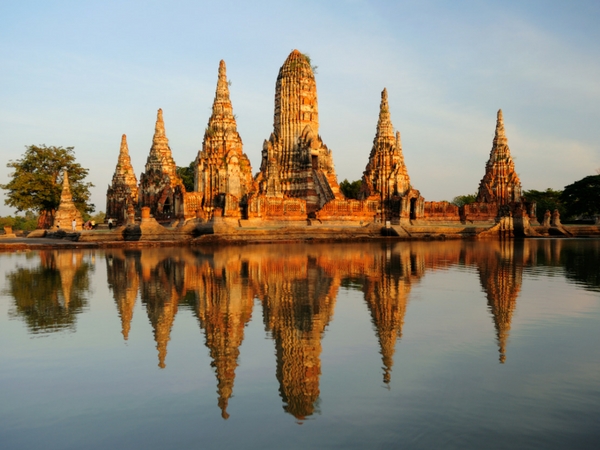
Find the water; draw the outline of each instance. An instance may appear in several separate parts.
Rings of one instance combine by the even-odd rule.
[[[0,254],[0,449],[138,448],[600,448],[600,239],[512,241],[257,245],[204,248],[77,250]]]

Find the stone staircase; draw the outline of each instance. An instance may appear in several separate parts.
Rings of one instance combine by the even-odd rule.
[[[322,207],[326,203],[336,198],[325,175],[322,171],[313,169],[313,177],[316,190],[319,196],[320,201],[319,207]]]

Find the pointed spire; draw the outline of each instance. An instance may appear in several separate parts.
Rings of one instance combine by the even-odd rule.
[[[216,93],[215,97],[215,101],[213,105],[213,113],[214,111],[214,107],[217,103],[217,99],[223,101],[230,102],[229,86],[226,73],[226,65],[224,60],[221,60],[219,64],[218,79]]]
[[[163,117],[163,113],[162,109],[159,108],[157,114],[157,118],[155,128],[155,133],[154,138],[161,137],[166,137],[164,122]]]
[[[68,177],[68,173],[66,169],[63,172],[63,183],[60,202],[62,203],[64,202],[68,202],[72,201],[72,195],[70,190],[70,186]]]
[[[379,115],[379,119],[377,125],[377,129],[376,140],[384,138],[394,139],[394,133],[393,126],[391,122],[391,117],[389,109],[387,88],[384,88],[381,95],[380,111]]]
[[[126,155],[128,156],[129,152],[128,151],[127,139],[126,134],[123,134],[122,136],[120,148],[120,158]]]
[[[504,127],[503,114],[501,109],[499,109],[497,115],[497,121],[496,128],[495,132],[494,145],[507,145],[507,140]]]
[[[237,126],[233,111],[232,104],[230,99],[229,84],[227,79],[225,62],[221,60],[219,65],[218,78],[214,101],[212,108],[212,114],[209,120],[207,129],[205,134],[205,138],[215,136],[222,139],[221,133],[226,131],[233,132],[237,131]]]

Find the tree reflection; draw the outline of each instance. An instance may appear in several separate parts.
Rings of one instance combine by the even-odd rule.
[[[39,251],[40,261],[39,266],[32,268],[20,267],[7,275],[8,292],[14,300],[14,307],[10,312],[11,317],[23,319],[31,333],[48,333],[75,329],[76,316],[86,308],[88,303],[87,295],[90,290],[90,273],[94,266],[84,259],[84,254],[80,251]]]

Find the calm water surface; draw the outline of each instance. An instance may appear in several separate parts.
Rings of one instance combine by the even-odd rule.
[[[214,448],[600,448],[600,240],[537,240],[522,242],[447,242],[267,245],[162,249],[45,251],[0,255],[0,449]]]

